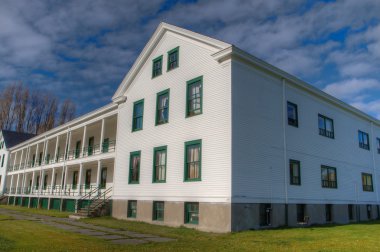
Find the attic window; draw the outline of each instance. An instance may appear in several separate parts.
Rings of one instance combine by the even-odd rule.
[[[167,71],[169,71],[178,67],[179,65],[179,47],[176,47],[168,52],[168,58]]]
[[[154,59],[153,59],[152,76],[152,78],[156,77],[162,74],[162,55],[158,57]]]

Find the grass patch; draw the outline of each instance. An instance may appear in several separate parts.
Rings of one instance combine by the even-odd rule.
[[[345,225],[339,225],[319,226],[307,228],[290,228],[241,232],[228,234],[205,233],[183,227],[177,228],[155,225],[139,222],[118,220],[108,217],[85,219],[80,221],[91,224],[142,233],[152,234],[165,237],[176,238],[175,242],[161,243],[151,243],[139,245],[114,245],[104,240],[65,231],[41,224],[37,222],[14,220],[7,220],[5,216],[0,215],[0,219],[4,219],[0,223],[0,251],[129,251],[237,251],[365,251],[373,251],[380,247],[380,222],[376,221],[364,223]],[[34,213],[36,210],[11,207],[9,209]],[[45,214],[49,211],[37,210],[41,214]]]
[[[19,212],[35,214],[44,215],[54,217],[62,218],[66,218],[73,213],[66,212],[62,212],[55,210],[48,210],[42,209],[30,208],[18,206],[4,205],[0,205],[0,208],[6,209],[19,211]]]

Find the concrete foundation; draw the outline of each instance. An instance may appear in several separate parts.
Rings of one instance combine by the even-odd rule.
[[[286,226],[296,227],[308,225],[317,225],[326,224],[326,204],[305,204],[303,217],[307,222],[298,222],[297,215],[297,204],[269,204],[247,203],[235,203],[231,204],[223,203],[199,203],[199,222],[197,225],[191,224],[185,224],[185,215],[184,202],[165,202],[164,221],[153,221],[153,201],[137,201],[137,214],[136,218],[128,220],[142,221],[155,224],[173,226],[184,226],[210,232],[230,232],[254,229],[271,228]],[[346,204],[333,204],[331,209],[332,221],[329,223],[344,224],[352,222],[368,220],[367,205],[353,205],[353,220],[349,219],[349,206]],[[127,219],[127,200],[113,200],[112,216],[119,219]],[[371,205],[371,220],[378,218],[378,209],[376,205]],[[266,224],[269,217],[269,225]]]

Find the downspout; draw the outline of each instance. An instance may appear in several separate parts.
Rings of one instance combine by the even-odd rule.
[[[374,176],[375,186],[373,184],[374,189],[376,190],[377,204],[377,219],[380,219],[379,199],[378,185],[376,169],[376,164],[374,151],[375,149],[374,139],[373,136],[374,136],[373,129],[373,122],[371,122],[371,126],[372,144],[372,150],[373,168],[373,172]]]
[[[282,79],[282,102],[283,122],[283,139],[284,159],[284,179],[285,199],[285,225],[288,226],[288,191],[287,180],[288,182],[287,175],[287,153],[286,134],[286,108],[285,106],[286,102],[285,85],[286,87],[285,79]]]

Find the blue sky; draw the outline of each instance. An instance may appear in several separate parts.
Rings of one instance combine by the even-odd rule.
[[[185,1],[163,0],[142,1],[116,0],[77,0],[57,1],[1,0],[0,5],[0,89],[9,83],[21,81],[33,89],[52,92],[58,95],[61,99],[70,98],[77,104],[78,114],[83,114],[108,103],[126,73],[160,22],[163,21],[199,32],[233,44],[335,96],[375,117],[380,119],[380,1],[372,0],[321,1],[277,0],[211,0],[203,1],[189,0]]]

